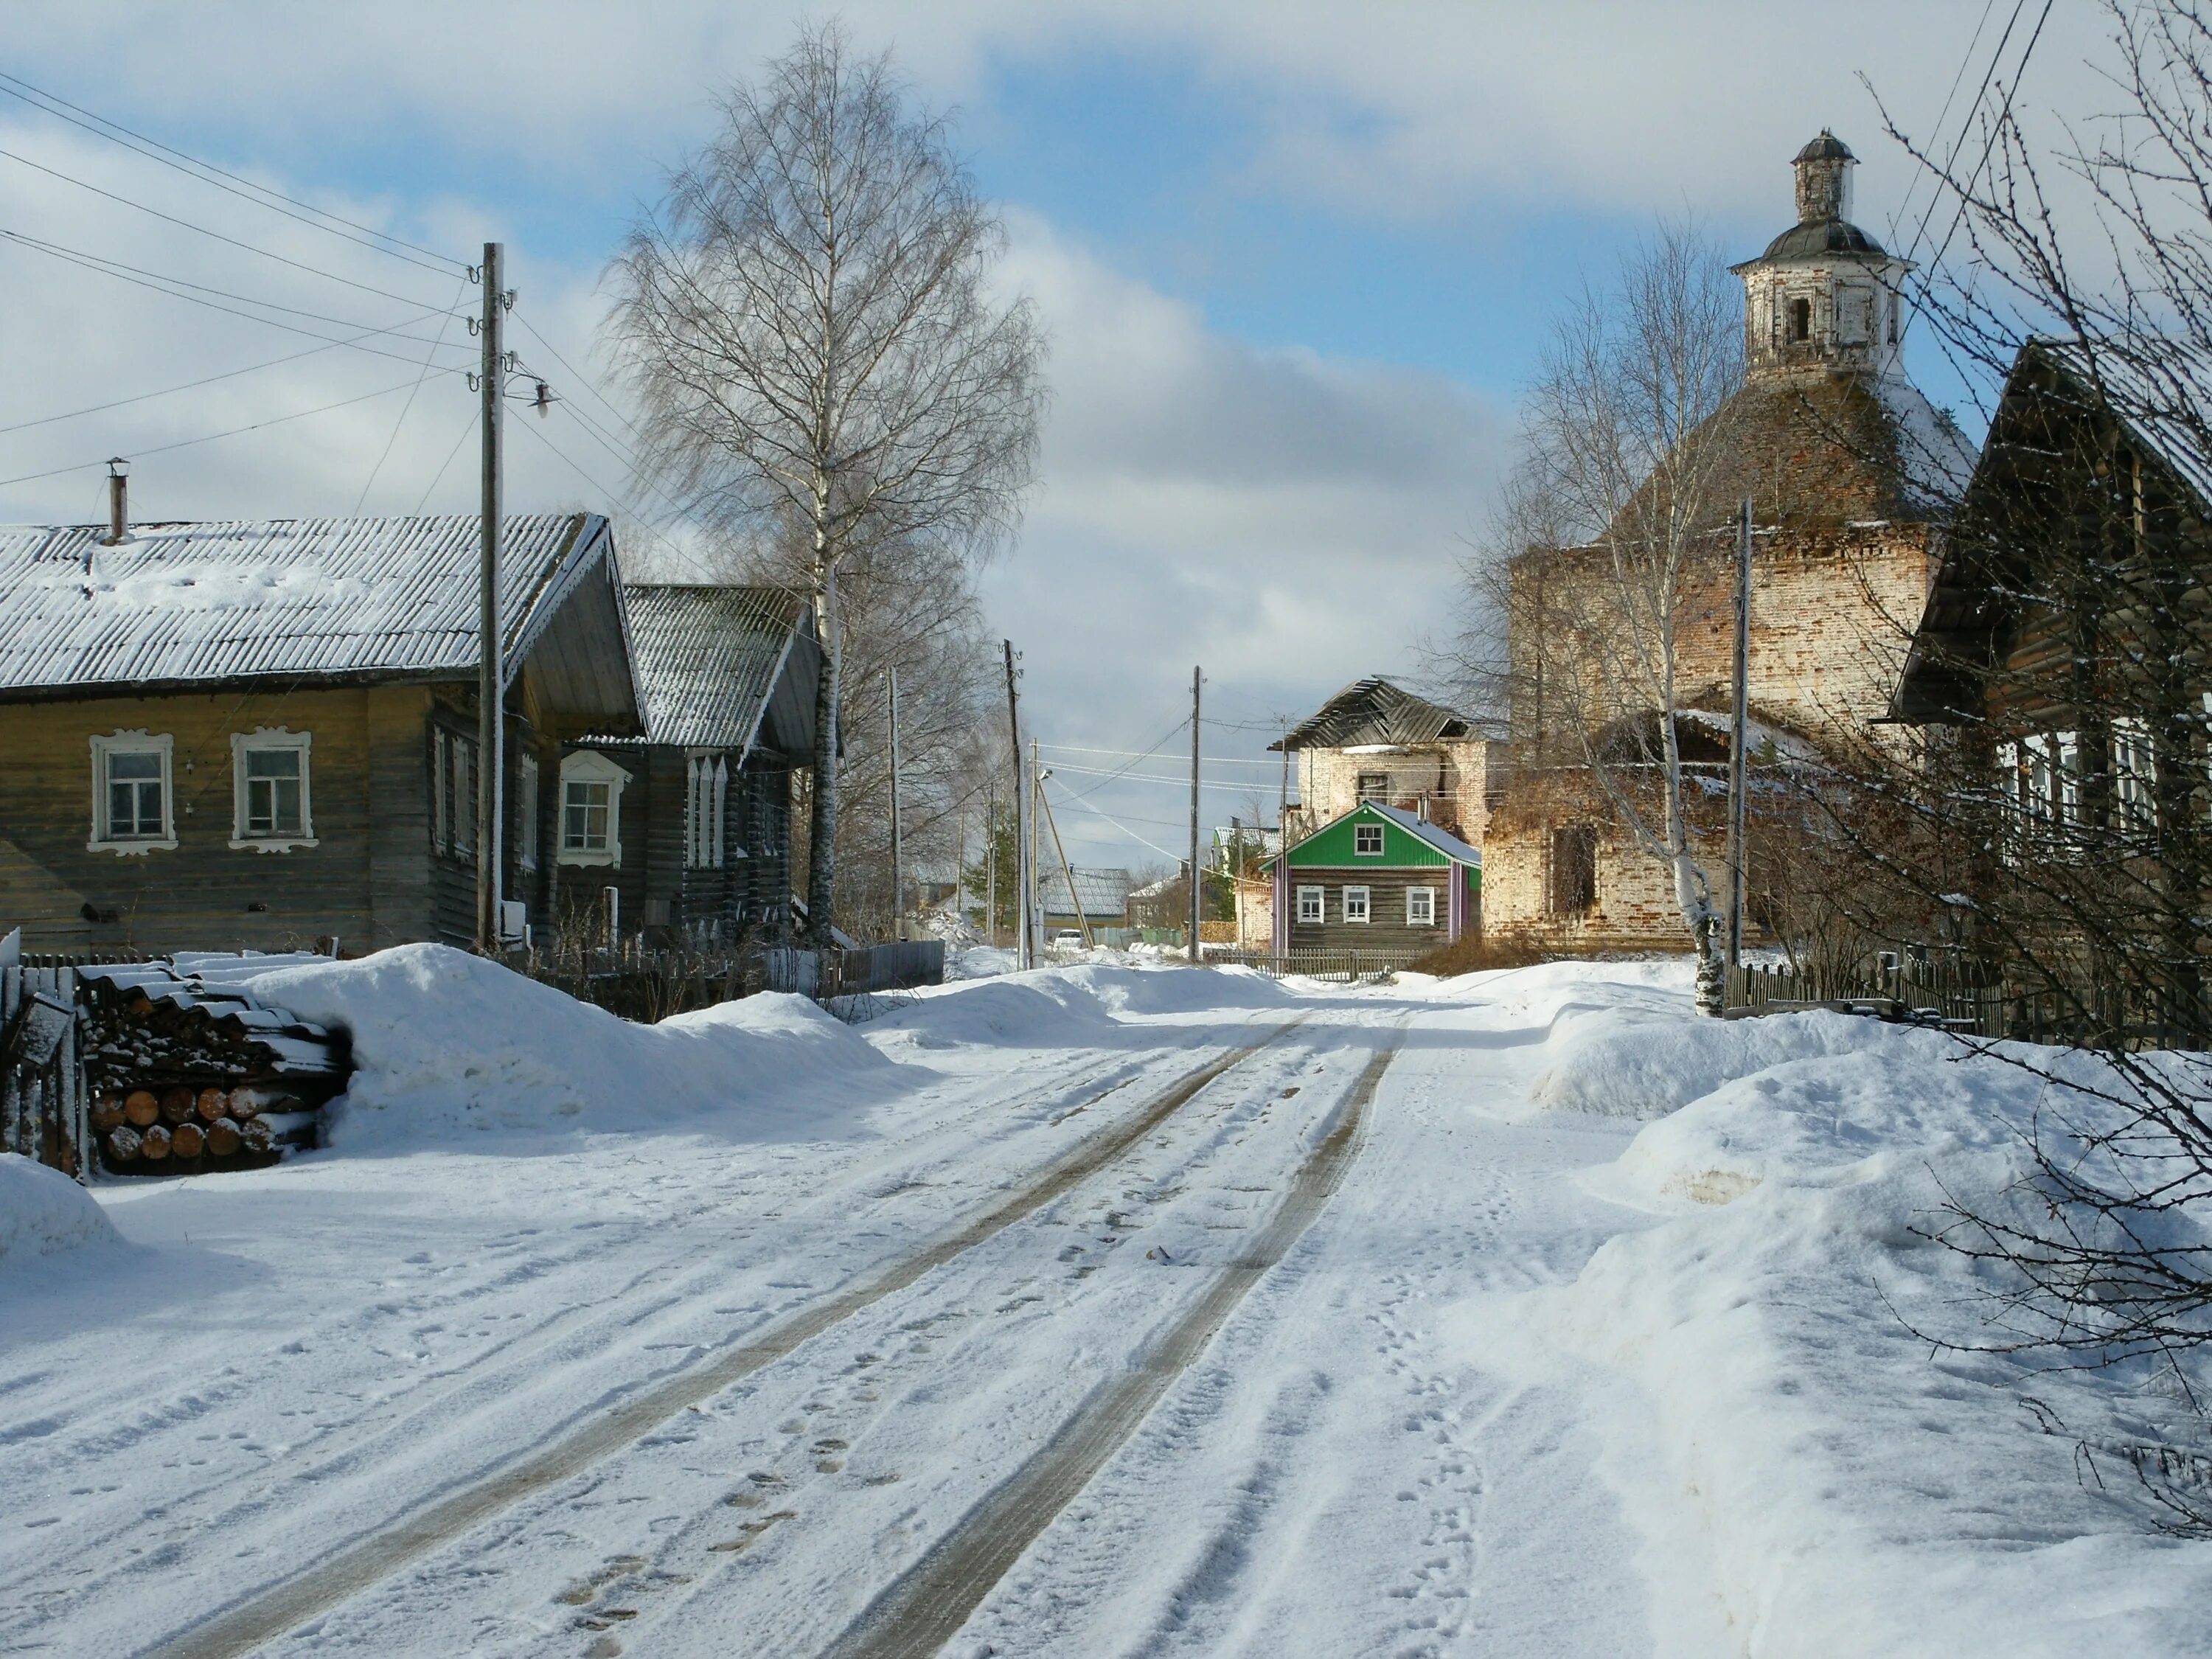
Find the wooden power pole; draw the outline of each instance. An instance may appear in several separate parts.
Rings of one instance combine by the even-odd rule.
[[[1190,838],[1188,959],[1195,964],[1202,960],[1200,938],[1202,875],[1200,860],[1200,704],[1202,674],[1200,666],[1194,666],[1191,759]]]
[[[1727,843],[1728,884],[1726,961],[1731,969],[1741,966],[1742,957],[1747,817],[1747,743],[1748,636],[1752,542],[1752,501],[1746,496],[1740,507],[1735,577],[1732,714],[1729,770],[1729,817]]]
[[[501,323],[510,297],[503,288],[503,246],[495,242],[485,244],[483,265],[482,361],[478,388],[481,398],[482,454],[480,561],[479,722],[477,790],[476,946],[481,954],[494,955],[501,950],[504,664],[500,619],[502,489],[502,425],[504,360]]]
[[[1020,734],[1015,657],[1010,639],[1003,642],[1010,724],[1010,742],[1015,775],[1017,863],[1017,917],[1018,965],[1025,969],[1035,965],[1030,926],[1031,896],[1027,868],[1030,811]]]
[[[901,812],[901,773],[898,724],[898,696],[896,667],[888,669],[888,691],[890,735],[891,860],[892,867],[894,938],[902,939],[905,934],[905,911],[903,894],[902,830]]]

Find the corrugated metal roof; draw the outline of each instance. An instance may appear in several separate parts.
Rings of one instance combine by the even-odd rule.
[[[1121,916],[1127,910],[1132,878],[1126,869],[1074,868],[1075,890],[1081,900],[1084,917],[1103,919]],[[1048,869],[1040,873],[1040,902],[1046,916],[1071,916],[1076,914],[1071,900],[1066,873],[1058,869]]]
[[[644,700],[647,738],[649,742],[700,747],[745,748],[751,740],[806,609],[803,597],[764,585],[626,585],[625,603]]]
[[[1407,692],[1380,676],[1370,676],[1346,686],[1270,750],[1351,747],[1358,745],[1419,744],[1480,735],[1465,716]]]
[[[105,526],[0,527],[0,695],[157,687],[214,680],[412,678],[469,673],[477,660],[478,519],[459,516],[135,525],[124,545],[104,546]],[[526,653],[578,580],[613,553],[611,527],[599,514],[513,515],[503,521],[501,623],[510,663]]]

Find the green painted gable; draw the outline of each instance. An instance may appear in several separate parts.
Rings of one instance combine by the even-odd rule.
[[[1454,862],[1445,853],[1409,832],[1386,816],[1361,806],[1291,848],[1287,856],[1291,868],[1391,868],[1443,867]],[[1362,823],[1380,823],[1384,830],[1382,855],[1358,855],[1354,850],[1354,828]]]

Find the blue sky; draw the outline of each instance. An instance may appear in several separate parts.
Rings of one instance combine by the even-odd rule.
[[[921,99],[957,110],[959,140],[1013,233],[1006,278],[1035,295],[1054,338],[1053,423],[1024,542],[988,579],[994,623],[1021,644],[1040,734],[1066,744],[1139,748],[1178,716],[1194,660],[1207,665],[1212,708],[1238,722],[1304,711],[1360,672],[1416,671],[1419,640],[1449,628],[1456,566],[1510,457],[1514,404],[1565,295],[1607,271],[1659,214],[1695,214],[1733,258],[1748,257],[1790,220],[1789,156],[1826,123],[1859,152],[1859,219],[1885,239],[1912,181],[1856,76],[1863,70],[1911,131],[1929,131],[1991,6],[1958,3],[1562,5],[1068,4],[856,5],[843,15],[859,44],[894,46]],[[710,122],[709,93],[787,45],[798,14],[778,4],[581,4],[149,7],[95,1],[15,20],[3,69],[226,167],[468,258],[488,235],[505,240],[528,314],[572,363],[589,363],[602,310],[598,276],[630,215]],[[468,405],[442,376],[398,411],[404,394],[148,460],[133,485],[147,514],[240,516],[411,508],[460,434]],[[283,339],[2,246],[0,277],[19,298],[0,320],[12,374],[4,425],[276,356]],[[336,353],[97,418],[0,434],[0,479],[136,451],[389,386],[404,367]],[[199,281],[378,322],[376,305],[0,161],[0,226]],[[0,147],[333,272],[447,304],[452,285],[257,214],[45,118],[0,106]],[[511,447],[514,506],[605,507],[622,469],[582,431],[556,420]],[[2095,20],[2078,5],[2055,22],[2027,88],[2056,110],[2084,107]],[[99,489],[96,468],[0,488],[0,514],[15,520],[87,517]],[[1079,860],[1118,864],[1156,856],[1095,823],[1069,830]],[[1118,785],[1097,796],[1132,823],[1174,819],[1164,789]],[[1259,734],[1223,729],[1224,772],[1261,778]],[[1938,402],[1958,395],[1922,343],[1911,362]],[[465,466],[428,492],[433,507],[466,506]],[[1218,790],[1208,817],[1246,810],[1241,792]],[[486,45],[500,65],[489,84],[475,73]]]

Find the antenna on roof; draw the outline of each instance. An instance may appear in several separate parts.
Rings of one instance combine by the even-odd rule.
[[[128,532],[127,481],[130,464],[126,459],[116,456],[109,460],[110,533],[105,544],[111,546],[121,545],[126,539]]]

